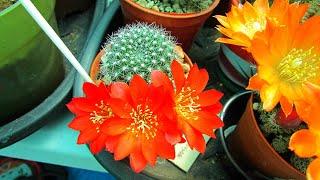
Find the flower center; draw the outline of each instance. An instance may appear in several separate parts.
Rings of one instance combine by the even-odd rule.
[[[280,78],[281,79],[289,83],[298,84],[300,84],[309,81],[313,81],[317,76],[318,78],[320,74],[319,70],[320,66],[320,56],[318,55],[314,52],[314,48],[313,47],[307,50],[299,49],[292,49],[281,61],[278,65],[277,68]]]
[[[130,115],[133,120],[133,121],[127,129],[131,131],[137,137],[143,135],[146,139],[155,138],[157,133],[157,126],[159,125],[157,117],[150,109],[147,105],[143,107],[141,104],[139,105],[138,105],[136,109],[132,109]]]
[[[256,32],[263,31],[265,29],[266,25],[266,19],[262,17],[259,17],[255,19],[253,18],[248,21],[242,26],[241,25],[240,31],[245,34],[247,34],[250,39],[252,39],[254,36]]]
[[[195,113],[201,111],[200,104],[197,104],[196,101],[199,100],[199,97],[195,95],[194,96],[195,90],[193,90],[189,87],[185,88],[186,87],[183,87],[180,93],[177,95],[176,100],[176,112],[181,116],[189,120],[197,120],[198,118],[199,117],[195,115]]]
[[[92,122],[92,123],[96,125],[96,129],[98,134],[100,131],[100,125],[102,125],[106,119],[113,117],[114,115],[111,108],[107,105],[106,105],[101,99],[100,104],[95,104],[95,106],[99,108],[99,111],[94,111],[90,113],[90,119]]]

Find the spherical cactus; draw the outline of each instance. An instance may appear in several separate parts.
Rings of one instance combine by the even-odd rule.
[[[140,23],[128,25],[109,37],[104,47],[105,53],[101,60],[101,66],[100,79],[108,83],[115,81],[119,81],[128,82],[134,74],[138,74],[148,79],[152,70],[160,70],[169,74],[172,60],[177,59],[182,59],[181,54],[176,51],[176,40],[163,29],[153,24],[151,25]]]

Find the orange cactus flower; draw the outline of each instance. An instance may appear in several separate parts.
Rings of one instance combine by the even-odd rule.
[[[215,41],[218,42],[240,46],[244,46],[249,52],[252,45],[252,40],[255,36],[257,32],[261,32],[265,30],[268,21],[272,22],[272,26],[281,26],[288,23],[294,23],[298,24],[307,10],[308,6],[307,4],[302,4],[300,5],[296,3],[290,4],[288,0],[275,0],[270,9],[269,5],[268,0],[256,0],[252,5],[248,2],[231,7],[231,11],[224,16],[219,15],[215,16],[221,25],[217,25],[217,30],[227,37],[223,37],[219,38]]]
[[[309,158],[318,157],[318,158],[312,161],[309,165],[307,171],[307,179],[312,180],[319,180],[320,178],[320,170],[319,172],[320,166],[320,131],[313,130],[310,126],[310,129],[306,129],[300,130],[294,133],[290,139],[289,148],[290,149],[296,153],[299,157],[305,158]]]
[[[213,89],[204,91],[208,81],[208,72],[204,69],[199,69],[197,65],[193,65],[186,79],[182,66],[177,61],[173,61],[171,65],[171,71],[173,76],[175,91],[170,80],[167,75],[160,71],[153,71],[151,75],[152,82],[155,86],[162,87],[169,91],[174,100],[174,118],[177,119],[178,125],[184,134],[190,147],[195,149],[202,153],[205,151],[206,145],[202,134],[205,134],[215,138],[214,130],[223,126],[223,123],[217,115],[223,107],[218,100],[224,95],[220,92]]]
[[[111,86],[111,95],[110,105],[114,113],[117,117],[107,121],[105,125],[102,127],[102,131],[109,136],[115,137],[112,144],[116,144],[113,151],[115,160],[121,160],[128,156],[130,157],[130,165],[135,172],[139,172],[143,170],[148,163],[153,166],[154,166],[158,156],[168,159],[173,159],[175,156],[174,144],[180,142],[181,136],[174,122],[172,122],[162,114],[172,107],[167,107],[170,105],[171,97],[165,94],[165,91],[161,88],[157,88],[149,84],[139,76],[134,75],[128,86],[126,83],[113,83]],[[172,139],[178,139],[174,142],[170,141]]]
[[[267,26],[271,28],[263,39],[254,39],[252,45],[252,50],[251,52],[257,64],[257,74],[250,78],[247,89],[260,91],[260,96],[263,103],[263,107],[266,111],[270,111],[280,102],[283,112],[288,116],[292,111],[294,105],[299,116],[303,118],[303,114],[307,114],[306,104],[310,104],[314,98],[314,90],[307,85],[309,84],[319,86],[320,84],[320,46],[319,42],[320,38],[320,34],[318,30],[320,27],[320,16],[316,16],[309,19],[303,23],[298,25],[281,27],[275,27]]]
[[[75,114],[75,118],[69,123],[69,127],[80,132],[77,143],[80,144],[84,144],[89,143],[90,149],[93,153],[99,153],[105,146],[105,142],[109,137],[101,131],[101,126],[103,126],[105,122],[114,117],[114,115],[109,105],[110,95],[109,97],[110,88],[101,82],[98,86],[90,83],[84,83],[83,90],[86,96],[78,98],[73,98],[70,103],[67,104],[68,109]],[[108,146],[112,147],[113,145]]]

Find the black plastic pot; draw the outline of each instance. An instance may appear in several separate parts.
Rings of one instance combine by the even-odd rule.
[[[233,165],[242,176],[247,179],[269,179],[258,172],[254,169],[251,169],[246,166],[246,162],[238,162],[235,157],[231,152],[229,149],[228,144],[228,138],[231,133],[235,130],[237,124],[245,110],[248,100],[250,97],[252,93],[252,91],[246,91],[237,94],[230,98],[225,104],[223,109],[221,113],[221,118],[223,121],[225,125],[224,127],[219,129],[219,136],[222,143],[223,148],[228,158],[231,162]]]

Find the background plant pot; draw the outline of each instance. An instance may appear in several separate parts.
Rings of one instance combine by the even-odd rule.
[[[250,167],[255,169],[267,176],[288,179],[297,179],[301,180],[306,178],[304,175],[292,166],[277,153],[269,143],[260,130],[256,120],[252,106],[253,102],[253,96],[252,94],[246,106],[245,111],[237,125],[236,129],[230,136],[228,143],[230,151],[237,160],[246,164]]]
[[[99,82],[99,80],[97,79],[100,69],[100,65],[101,59],[105,52],[103,51],[105,50],[101,50],[97,55],[93,61],[90,69],[90,76],[95,82]],[[183,51],[184,55],[184,61],[191,66],[193,65],[191,60],[188,55],[184,52]]]
[[[92,5],[94,4],[96,0],[57,0],[55,10],[57,18],[62,18],[71,13],[77,12],[79,11],[83,11],[87,9]]]
[[[218,60],[218,63],[220,68],[225,75],[234,83],[239,86],[243,88],[246,88],[248,84],[249,79],[256,73],[256,67],[254,64],[250,63],[239,56],[227,46],[225,44],[221,44],[220,47],[220,56]]]
[[[0,106],[1,110],[0,117],[0,125],[16,118],[25,113],[40,103],[50,94],[54,91],[64,77],[64,70],[62,57],[56,48],[33,20],[27,13],[19,2],[0,12],[0,32],[1,36],[0,51]],[[57,30],[57,26],[54,11],[55,0],[33,0],[33,2],[48,22]]]
[[[182,48],[186,51],[188,51],[196,34],[211,14],[214,9],[218,4],[220,0],[214,0],[213,4],[206,10],[198,13],[186,14],[176,14],[164,13],[151,10],[143,7],[139,5],[131,0],[120,0],[121,4],[122,11],[124,15],[125,21],[126,23],[130,23],[138,21],[146,22],[151,23],[155,23],[162,26],[172,33],[173,36],[177,37],[179,43],[181,43]]]

